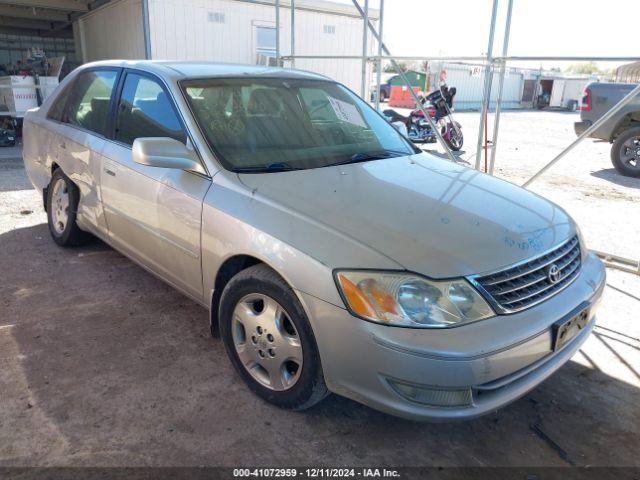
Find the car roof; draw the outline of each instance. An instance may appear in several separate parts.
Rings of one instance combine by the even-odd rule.
[[[82,65],[81,69],[96,67],[109,67],[134,68],[154,73],[163,77],[178,80],[187,78],[238,77],[254,77],[275,78],[328,80],[328,77],[316,73],[300,70],[266,66],[208,62],[180,61],[150,60],[106,60]]]

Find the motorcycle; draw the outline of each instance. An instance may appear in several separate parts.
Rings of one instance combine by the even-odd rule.
[[[432,92],[425,97],[421,99],[422,104],[451,150],[458,151],[463,147],[463,136],[460,124],[453,120],[452,110],[453,102],[456,91],[455,87],[448,88],[444,83],[439,89]],[[382,112],[389,122],[397,128],[411,140],[416,143],[432,143],[437,141],[436,135],[432,128],[430,123],[424,116],[423,109],[417,108],[410,112],[409,116],[405,116],[392,109],[387,109]]]

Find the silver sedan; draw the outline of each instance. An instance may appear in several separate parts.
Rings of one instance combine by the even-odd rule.
[[[511,184],[419,151],[353,92],[328,78],[306,72],[262,67],[188,63],[111,61],[85,65],[68,76],[39,109],[27,113],[24,125],[24,158],[29,177],[43,197],[53,241],[64,247],[79,245],[95,235],[211,311],[211,333],[222,338],[232,364],[251,390],[274,405],[294,409],[308,408],[333,391],[394,415],[427,420],[467,419],[490,412],[524,395],[568,361],[591,332],[606,277],[602,263],[588,251],[574,222],[559,206]]]

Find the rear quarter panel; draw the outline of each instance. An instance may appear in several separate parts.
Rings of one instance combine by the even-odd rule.
[[[35,109],[27,112],[25,116],[23,127],[23,159],[26,172],[31,183],[37,190],[41,191],[49,184],[51,176],[51,166],[55,162],[57,150],[54,144],[54,139],[56,135],[55,131],[48,125],[49,121],[43,116],[41,111]]]

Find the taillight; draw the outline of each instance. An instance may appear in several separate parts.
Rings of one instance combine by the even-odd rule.
[[[585,88],[583,96],[581,100],[580,109],[582,111],[590,111],[591,109],[592,97],[591,92],[589,88]]]

